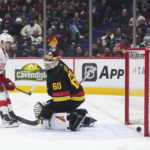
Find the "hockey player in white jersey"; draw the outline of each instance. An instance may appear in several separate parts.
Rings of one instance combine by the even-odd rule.
[[[2,125],[7,128],[13,127],[17,127],[18,125],[18,123],[15,117],[14,113],[12,109],[12,106],[11,101],[9,97],[8,91],[11,91],[15,89],[15,85],[10,79],[5,77],[4,71],[6,64],[7,61],[9,57],[8,58],[8,53],[11,48],[11,47],[13,43],[13,39],[11,35],[5,33],[1,33],[3,34],[0,34],[0,114],[2,122]]]

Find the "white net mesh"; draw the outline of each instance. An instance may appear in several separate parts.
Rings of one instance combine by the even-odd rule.
[[[144,67],[145,61],[145,55],[144,57],[145,52],[144,50],[140,50],[136,51],[133,50],[129,52],[129,120],[131,124],[144,124],[144,71],[145,65]]]

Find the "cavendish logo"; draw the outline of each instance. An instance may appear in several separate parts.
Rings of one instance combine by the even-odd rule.
[[[45,70],[42,69],[38,64],[34,63],[29,63],[31,64],[26,64],[25,66],[20,69],[15,70],[15,80],[27,80],[38,81],[42,81],[46,80],[46,74]]]

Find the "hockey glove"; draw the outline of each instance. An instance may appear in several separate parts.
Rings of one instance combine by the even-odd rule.
[[[0,91],[4,91],[4,88],[3,83],[5,80],[6,79],[4,74],[0,74]]]
[[[7,77],[3,83],[4,86],[6,90],[11,91],[13,91],[15,88],[15,84],[9,79]]]
[[[34,107],[34,113],[36,118],[39,119],[43,120],[44,119],[50,119],[51,115],[52,117],[53,112],[50,107],[50,101],[46,102],[45,101],[43,102],[37,102],[35,106]]]
[[[0,82],[0,91],[4,91],[4,88],[2,84]]]
[[[36,118],[39,119],[44,119],[41,117],[41,113],[43,109],[43,108],[46,104],[46,102],[37,102],[34,107],[34,113]]]
[[[4,74],[0,74],[0,83],[3,83],[6,79],[6,78]]]

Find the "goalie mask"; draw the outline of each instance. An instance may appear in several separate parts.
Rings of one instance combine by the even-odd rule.
[[[53,57],[53,53],[51,52],[48,53],[48,54],[44,56],[44,61],[45,69],[48,70],[55,68],[57,66],[58,66],[59,61],[60,57]]]

